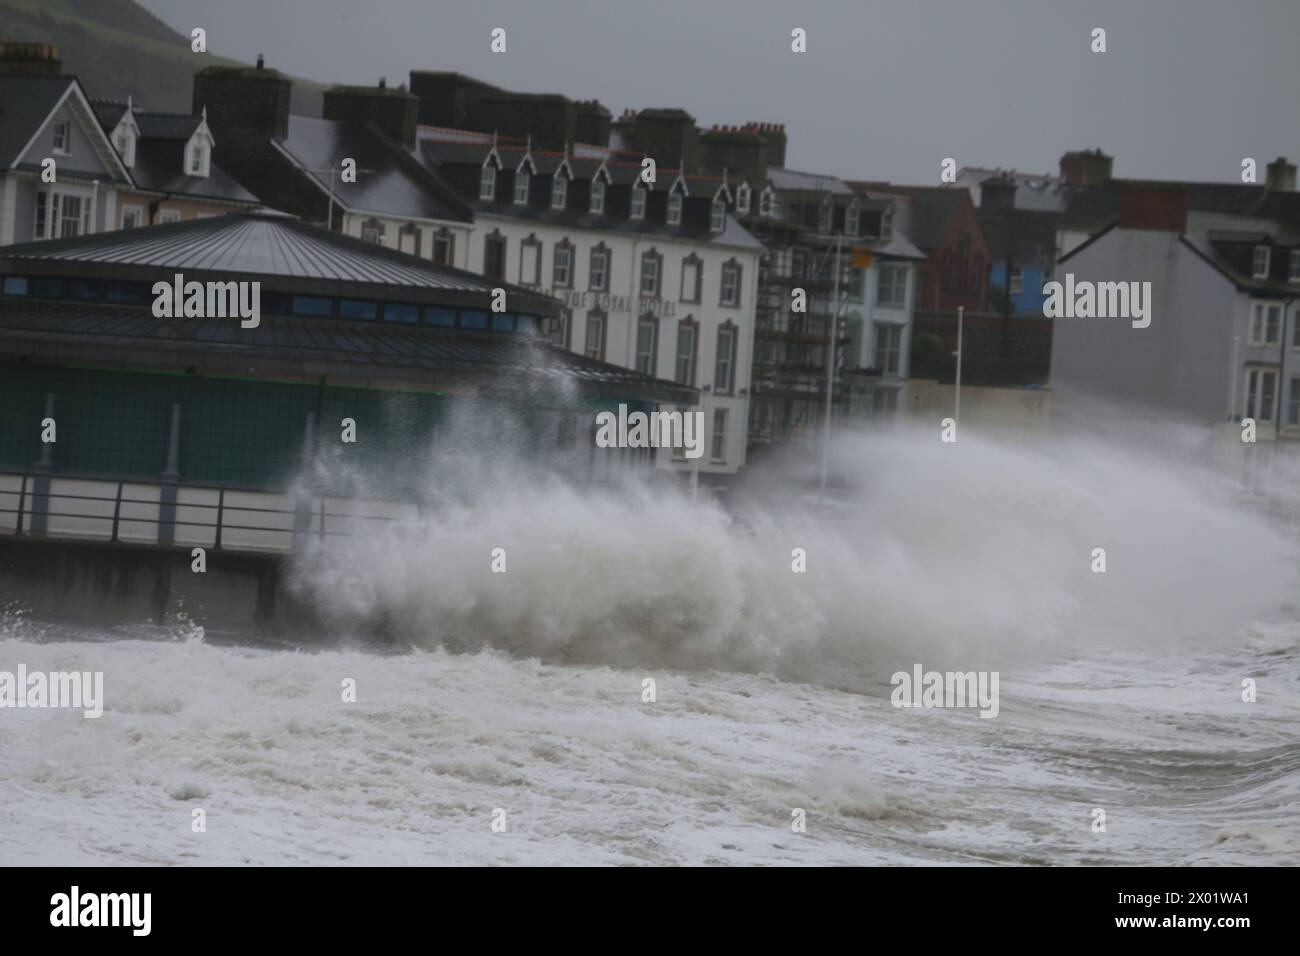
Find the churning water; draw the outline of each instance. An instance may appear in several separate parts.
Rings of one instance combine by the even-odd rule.
[[[629,482],[593,491],[502,456],[458,454],[429,469],[425,520],[371,528],[304,556],[292,572],[295,589],[330,613],[338,634],[370,633],[379,621],[394,645],[383,653],[359,642],[321,651],[214,645],[185,623],[150,632],[80,633],[11,613],[0,634],[0,668],[105,671],[105,716],[91,721],[72,711],[0,710],[0,863],[407,863],[1300,863],[1300,611],[1296,546],[1174,447],[1157,450],[1110,440],[941,444],[930,429],[844,438],[836,470],[849,478],[836,507],[802,508],[792,496],[749,489],[743,535],[708,501]],[[894,709],[889,676],[919,663],[927,669],[1000,672],[1000,714],[988,721],[972,710]],[[806,810],[807,833],[791,832],[792,809]],[[356,703],[339,700],[344,679],[356,680]],[[206,811],[207,832],[191,832],[193,809]],[[492,832],[493,809],[506,811],[506,833]],[[791,572],[794,548],[806,553],[806,573]],[[1096,548],[1105,549],[1106,573],[1093,573]],[[644,679],[655,680],[655,702],[643,701]],[[492,570],[495,548],[504,550],[505,573]],[[1259,698],[1241,700],[1248,677]]]

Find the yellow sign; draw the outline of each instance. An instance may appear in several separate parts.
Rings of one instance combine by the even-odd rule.
[[[868,269],[872,267],[873,263],[873,252],[871,246],[853,246],[851,249],[851,266],[856,269]]]

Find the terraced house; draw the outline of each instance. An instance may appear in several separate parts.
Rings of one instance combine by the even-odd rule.
[[[697,464],[683,458],[681,450],[659,449],[660,466],[715,475],[734,473],[744,464],[758,262],[762,247],[735,219],[736,192],[724,176],[687,175],[677,168],[658,166],[653,183],[644,181],[639,155],[621,154],[595,144],[552,150],[536,149],[530,140],[433,127],[420,127],[421,156],[473,211],[474,232],[456,258],[472,271],[554,296],[565,304],[564,314],[552,328],[551,340],[564,349],[701,391],[706,430],[705,454]]]

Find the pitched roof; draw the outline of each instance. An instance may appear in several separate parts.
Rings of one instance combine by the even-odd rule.
[[[71,76],[2,76],[0,80],[0,169],[9,167],[24,149],[74,81]]]
[[[977,216],[994,262],[1003,262],[1009,257],[1018,265],[1045,268],[1050,267],[1055,257],[1057,228],[1062,218],[1060,212],[1014,208],[1006,211],[977,210]]]
[[[853,193],[853,189],[846,183],[836,177],[803,172],[780,167],[769,167],[767,171],[769,181],[776,190],[828,192],[844,195]]]
[[[470,222],[471,216],[467,208],[441,180],[402,147],[393,143],[372,127],[295,115],[290,115],[286,139],[279,145],[297,161],[322,190],[331,192],[331,177],[345,158],[355,159],[358,171],[356,183],[343,183],[340,177],[333,177],[332,191],[336,201],[354,210],[404,217]]]
[[[214,162],[209,162],[209,175],[205,177],[187,175],[185,171],[185,141],[142,139],[137,143],[135,161],[132,173],[135,183],[144,190],[218,201],[256,205],[261,201],[228,175]]]
[[[886,192],[907,197],[910,201],[910,213],[908,225],[908,235],[921,249],[931,249],[940,246],[950,220],[965,203],[970,202],[969,192],[964,188],[953,186],[915,186],[878,183],[856,183],[852,184],[868,190]]]

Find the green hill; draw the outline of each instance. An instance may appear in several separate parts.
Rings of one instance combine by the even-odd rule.
[[[189,111],[193,73],[205,66],[238,62],[210,54],[192,54],[189,41],[132,0],[0,0],[0,39],[49,43],[58,45],[65,73],[76,74],[92,97],[125,98],[128,94],[152,110]],[[297,113],[320,116],[322,84],[294,79],[292,110]]]

